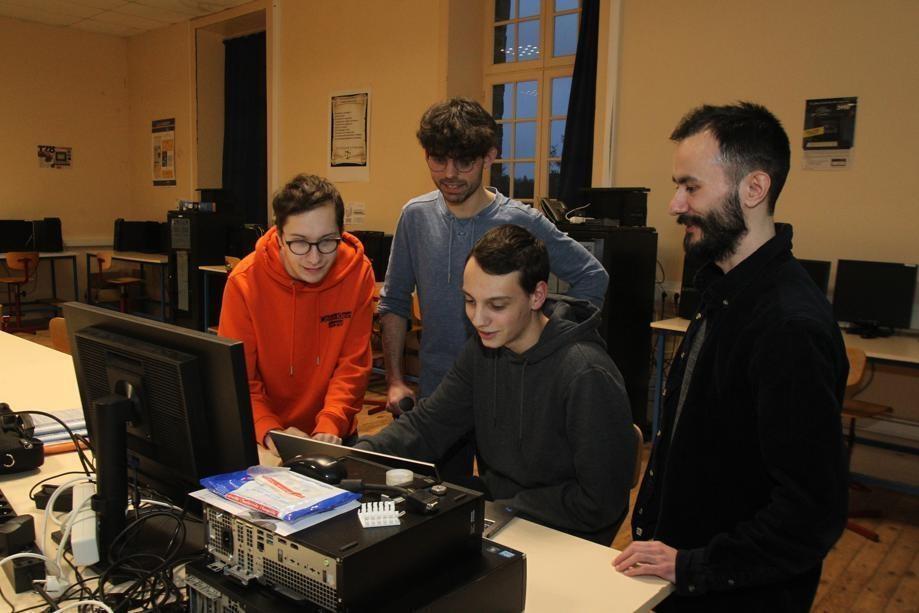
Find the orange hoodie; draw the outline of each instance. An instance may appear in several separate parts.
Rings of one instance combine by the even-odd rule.
[[[269,430],[294,426],[310,434],[327,433],[343,438],[355,431],[354,415],[360,411],[371,367],[370,343],[374,278],[371,265],[358,238],[343,232],[336,259],[325,278],[318,284],[309,284],[293,279],[286,271],[280,256],[276,228],[272,227],[257,243],[255,251],[243,259],[230,274],[225,288],[219,325],[219,335],[244,341],[246,361],[257,441],[261,443]]]

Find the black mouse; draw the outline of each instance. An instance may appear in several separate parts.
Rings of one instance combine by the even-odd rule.
[[[330,484],[337,484],[343,479],[347,477],[347,471],[341,458],[337,459],[329,456],[323,455],[306,456],[298,455],[285,462],[283,465],[298,473],[318,480]]]

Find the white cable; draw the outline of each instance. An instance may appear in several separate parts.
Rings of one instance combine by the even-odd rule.
[[[66,545],[69,541],[73,526],[76,522],[80,510],[87,506],[92,502],[92,498],[87,498],[80,504],[78,508],[72,510],[63,530],[61,539],[57,551],[55,562],[59,568],[63,568],[63,555],[66,549]]]
[[[587,208],[592,204],[590,203],[584,205],[570,210],[566,212],[565,216],[566,220],[570,220],[572,216],[572,214]]]
[[[71,488],[78,483],[89,482],[94,482],[94,478],[89,477],[85,476],[72,479],[58,486],[49,498],[42,519],[40,531],[42,547],[41,548],[42,552],[47,551],[47,520],[53,509],[57,498],[67,489]],[[58,567],[58,572],[56,576],[62,576]]]
[[[97,600],[83,600],[68,604],[55,610],[54,613],[59,613],[71,609],[83,606],[92,605],[101,608],[109,613],[115,613],[108,605],[101,601]]]
[[[56,570],[57,570],[56,576],[61,576],[62,572],[60,567],[56,565],[56,562],[43,554],[28,552],[21,552],[6,557],[0,560],[0,566],[5,563],[16,559],[29,558],[44,560],[46,564],[46,566],[53,565],[57,566]],[[49,569],[53,571],[54,569]]]
[[[169,503],[157,500],[151,499],[140,499],[140,503],[147,504],[154,506],[159,506],[167,508],[178,511],[183,511],[182,508]],[[129,508],[134,508],[133,504],[129,503]]]

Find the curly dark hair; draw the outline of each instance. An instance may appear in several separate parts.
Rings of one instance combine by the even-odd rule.
[[[279,232],[282,231],[288,217],[312,210],[326,203],[334,204],[336,221],[339,231],[343,231],[344,221],[344,205],[340,193],[332,183],[321,177],[301,173],[294,177],[280,190],[275,194],[272,204],[274,215],[274,220]]]
[[[544,242],[538,239],[525,229],[515,225],[507,224],[493,228],[484,234],[474,246],[467,259],[474,258],[483,271],[491,275],[504,275],[516,271],[520,271],[520,283],[526,294],[532,294],[540,281],[548,281],[550,269],[548,252]]]
[[[490,114],[477,102],[467,98],[455,97],[431,106],[423,115],[416,136],[427,154],[457,159],[482,157],[498,145],[497,124]]]

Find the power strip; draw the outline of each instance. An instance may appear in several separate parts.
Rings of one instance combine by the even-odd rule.
[[[100,558],[97,540],[97,516],[89,501],[84,506],[84,501],[90,499],[96,492],[96,487],[94,483],[78,483],[73,488],[72,508],[78,513],[71,528],[70,541],[75,564],[79,566],[86,566],[98,563]]]

